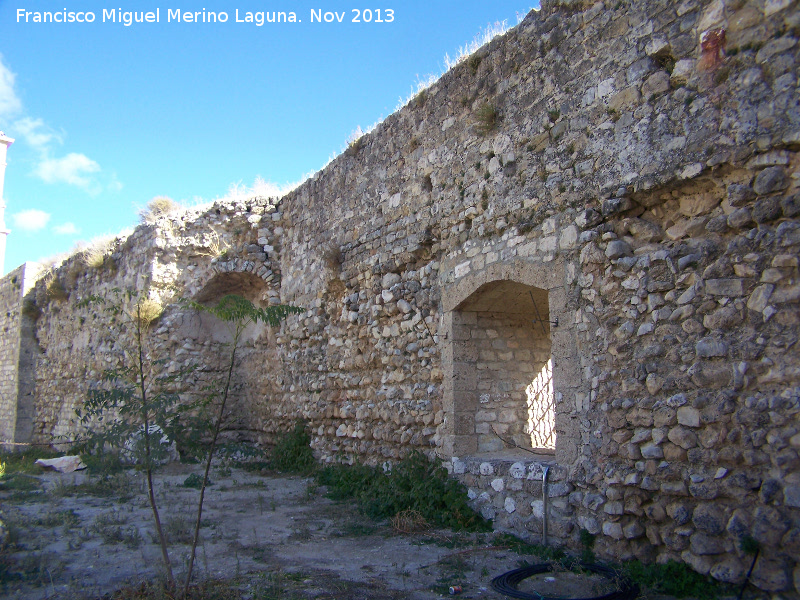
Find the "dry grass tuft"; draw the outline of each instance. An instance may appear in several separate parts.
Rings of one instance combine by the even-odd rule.
[[[216,231],[212,231],[207,237],[208,241],[203,243],[207,249],[198,252],[202,256],[207,256],[211,258],[219,258],[226,254],[231,247],[229,243],[220,237]]]
[[[128,314],[133,321],[143,328],[147,328],[152,323],[160,317],[164,310],[163,305],[159,302],[147,297],[139,298]]]
[[[180,209],[181,205],[170,198],[165,196],[157,196],[148,202],[147,207],[139,212],[142,223],[153,224],[158,218],[168,215]]]
[[[335,243],[331,242],[324,250],[322,257],[326,267],[333,272],[337,273],[339,272],[344,261],[344,257],[341,248]]]
[[[49,301],[66,301],[69,297],[69,293],[60,279],[53,273],[47,275],[46,286],[46,296]]]
[[[431,529],[431,525],[420,512],[412,509],[406,509],[396,514],[391,520],[392,528],[397,532],[407,534],[412,534],[425,532]]]
[[[82,261],[88,267],[98,269],[105,267],[106,259],[110,252],[116,239],[116,236],[98,238],[92,241],[87,248],[82,251]]]

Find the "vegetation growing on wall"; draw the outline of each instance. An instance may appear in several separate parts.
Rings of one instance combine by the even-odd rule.
[[[180,204],[168,197],[164,196],[157,196],[150,200],[145,208],[140,211],[139,215],[142,223],[153,223],[159,218],[170,214],[180,209]]]

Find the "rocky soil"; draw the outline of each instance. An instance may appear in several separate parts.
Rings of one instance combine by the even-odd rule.
[[[201,542],[195,569],[199,579],[232,579],[244,598],[366,598],[431,599],[449,595],[449,586],[461,585],[463,598],[502,598],[489,587],[492,578],[520,565],[522,558],[504,547],[493,534],[454,534],[445,530],[402,534],[386,523],[371,522],[350,504],[333,502],[310,478],[291,476],[265,476],[236,469],[219,468],[212,472],[213,485],[207,491]],[[163,578],[162,561],[146,499],[144,477],[133,471],[97,478],[84,471],[71,474],[44,472],[30,477],[30,490],[0,490],[3,517],[10,534],[10,544],[0,556],[3,580],[0,595],[10,600],[79,599],[99,598],[116,590]],[[200,473],[197,466],[172,464],[157,476],[157,496],[162,508],[161,519],[171,540],[171,557],[177,574],[184,573],[198,491],[183,485],[189,475]],[[587,597],[602,581],[557,573],[543,581],[548,590],[558,589],[566,597]]]

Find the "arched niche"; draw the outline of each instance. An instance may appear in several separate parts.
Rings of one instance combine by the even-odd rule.
[[[261,277],[249,272],[216,273],[200,290],[193,299],[197,303],[212,307],[226,295],[237,294],[251,301],[254,305],[263,307],[268,305],[269,286]],[[200,342],[221,343],[229,343],[232,338],[229,326],[210,314],[197,310],[184,314],[179,332],[181,336]],[[241,341],[243,345],[254,342],[263,336],[269,337],[270,328],[262,323],[249,325],[243,334]]]
[[[443,403],[445,413],[443,451],[445,455],[530,456],[530,452],[556,456],[556,460],[569,461],[575,459],[579,437],[576,427],[576,397],[583,393],[574,327],[574,313],[567,308],[563,285],[563,266],[557,263],[545,265],[516,262],[492,267],[459,280],[443,291],[442,363],[444,376]]]

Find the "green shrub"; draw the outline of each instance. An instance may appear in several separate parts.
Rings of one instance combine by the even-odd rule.
[[[710,600],[731,591],[731,587],[715,581],[692,570],[686,564],[670,561],[665,564],[644,564],[639,561],[632,561],[625,564],[624,569],[631,580],[654,592],[671,595],[678,598],[691,597],[701,600]]]
[[[33,447],[21,452],[0,452],[0,463],[5,464],[5,475],[7,476],[16,473],[38,473],[42,472],[41,467],[35,464],[35,461],[41,458],[53,458],[63,455],[48,448]]]
[[[281,435],[272,451],[270,466],[278,471],[296,473],[309,474],[317,467],[310,444],[311,440],[310,436],[306,430],[306,422],[298,421],[291,432]]]
[[[54,276],[51,277],[46,285],[46,296],[49,301],[66,301],[69,297],[69,293],[61,280]]]
[[[121,459],[117,452],[104,451],[93,454],[81,454],[81,459],[88,469],[91,474],[96,475],[109,475],[119,473],[128,467]]]
[[[328,486],[330,496],[335,499],[355,498],[363,512],[372,518],[380,519],[389,518],[404,510],[417,510],[428,522],[441,527],[447,527],[457,530],[490,530],[491,524],[469,507],[464,487],[458,482],[449,478],[445,469],[431,461],[422,453],[412,452],[390,471],[358,464],[353,466],[337,465],[328,466],[318,472],[317,479],[320,484]]]
[[[475,112],[475,119],[477,123],[477,129],[480,135],[486,135],[495,129],[499,120],[499,111],[495,106],[489,103],[483,103]]]
[[[192,473],[186,478],[182,484],[183,488],[184,487],[196,489],[201,489],[203,482],[203,477],[195,473]],[[205,484],[208,486],[213,485],[211,481],[209,481]]]
[[[0,484],[0,490],[9,490],[26,492],[41,489],[41,481],[34,477],[20,473],[13,474],[4,476]]]

